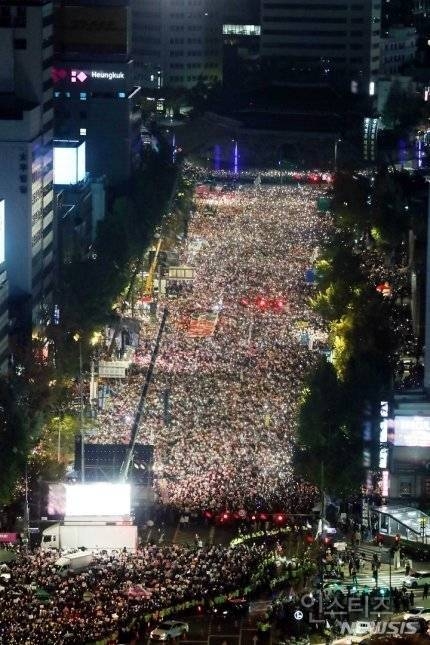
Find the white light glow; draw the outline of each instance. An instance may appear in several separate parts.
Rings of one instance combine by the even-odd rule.
[[[418,416],[409,416],[407,417],[396,417],[394,423],[394,445],[397,446],[422,447],[430,447],[430,417]]]
[[[372,80],[369,84],[369,96],[374,96],[375,94],[375,82],[373,81]]]
[[[131,499],[131,490],[129,484],[115,484],[103,482],[98,483],[66,485],[66,516],[95,516],[126,515],[130,515]]]
[[[82,181],[85,177],[85,141],[78,146],[67,146],[54,145],[53,160],[53,164],[54,184],[59,185],[72,185]]]
[[[385,469],[382,473],[381,488],[381,492],[383,497],[388,497],[389,495],[389,488],[390,480],[389,471]]]

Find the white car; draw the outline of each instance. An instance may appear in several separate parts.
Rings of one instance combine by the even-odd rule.
[[[427,621],[430,621],[430,608],[426,608],[421,606],[414,606],[409,611],[402,614],[402,619],[407,620],[419,617]]]
[[[159,624],[155,629],[151,631],[150,636],[150,640],[157,641],[169,641],[182,636],[189,632],[189,625],[184,622],[172,620],[166,620]]]
[[[430,571],[414,571],[409,575],[404,577],[402,585],[404,583],[406,587],[411,588],[423,587],[426,583],[430,586]]]

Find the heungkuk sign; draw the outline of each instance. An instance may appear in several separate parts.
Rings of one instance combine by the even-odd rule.
[[[70,79],[72,83],[84,84],[90,79],[113,81],[118,80],[125,80],[125,73],[121,71],[105,70],[71,70],[70,75]]]

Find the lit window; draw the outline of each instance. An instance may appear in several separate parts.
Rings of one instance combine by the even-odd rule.
[[[375,82],[373,81],[372,80],[369,84],[369,96],[374,96],[375,92]]]
[[[80,100],[82,101],[86,101],[87,99],[87,93],[85,92],[80,92]]]
[[[82,136],[86,136],[87,132],[87,129],[85,128],[80,128],[80,135]]]
[[[118,97],[121,98],[125,98],[126,96],[127,95],[123,92],[118,92]]]

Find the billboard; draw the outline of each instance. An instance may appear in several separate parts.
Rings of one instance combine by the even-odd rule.
[[[96,482],[98,483],[66,485],[66,516],[100,516],[123,515],[129,515],[131,506],[131,489],[129,484],[120,484],[104,482]]]
[[[422,416],[406,416],[404,417],[396,417],[394,421],[394,446],[417,447],[430,447],[430,417]]]
[[[69,145],[67,141],[62,142],[54,141],[53,160],[53,172],[54,184],[59,185],[73,185],[85,179],[86,167],[85,141],[78,145]]]
[[[0,199],[0,265],[5,262],[5,203],[4,199]]]
[[[56,9],[56,27],[55,32],[58,36],[58,49],[64,52],[107,53],[113,54],[117,53],[126,54],[129,50],[129,9],[125,6],[81,6],[76,3],[76,5],[60,6]]]

